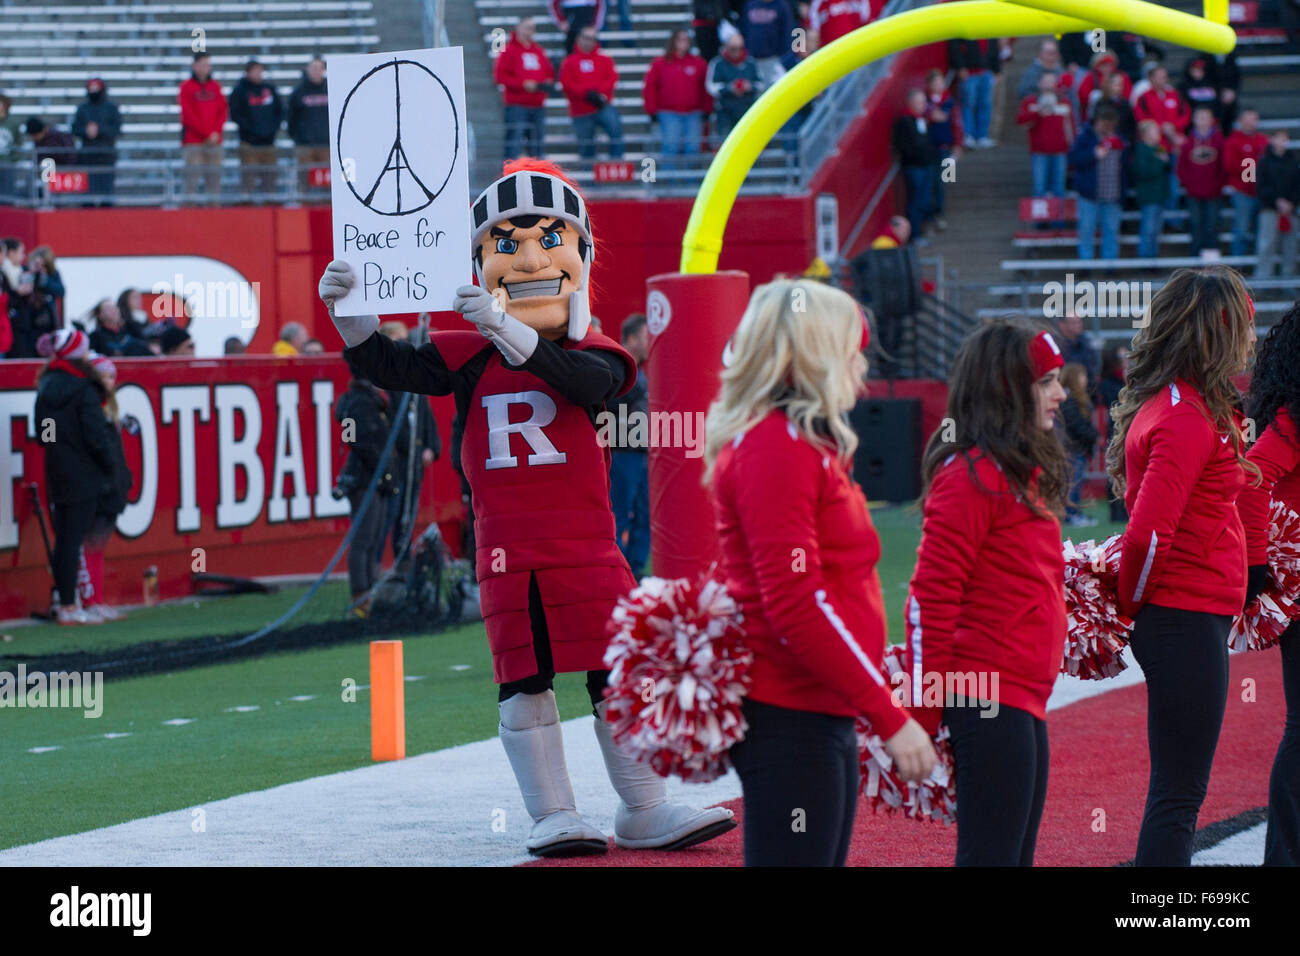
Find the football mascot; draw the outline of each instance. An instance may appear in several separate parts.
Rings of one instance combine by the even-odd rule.
[[[607,836],[578,815],[567,770],[553,680],[555,673],[586,671],[588,692],[596,714],[595,731],[611,782],[621,799],[615,820],[615,842],[626,849],[678,849],[710,839],[735,827],[734,815],[724,807],[699,810],[667,801],[664,780],[614,744],[604,713],[606,626],[616,599],[636,585],[617,544],[609,494],[609,453],[597,440],[595,417],[608,401],[628,391],[636,380],[635,362],[621,346],[590,328],[588,285],[595,247],[583,196],[558,168],[540,160],[518,160],[477,198],[471,208],[473,266],[479,284],[460,287],[453,305],[474,330],[437,332],[420,349],[379,336],[377,316],[335,317],[332,303],[354,287],[351,267],[337,259],[326,268],[319,289],[356,369],[380,387],[433,395],[453,395],[462,438],[460,463],[472,490],[476,537],[476,570],[499,696],[499,733],[534,825],[526,846],[536,856],[557,856],[604,852]]]

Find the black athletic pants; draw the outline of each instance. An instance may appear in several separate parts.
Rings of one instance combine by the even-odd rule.
[[[499,686],[499,702],[503,702],[518,693],[539,694],[552,689],[555,675],[548,631],[536,576],[531,574],[529,589],[529,613],[538,673],[518,681],[504,683]],[[602,701],[609,674],[607,670],[587,671],[587,689],[593,709]]]
[[[74,606],[77,600],[77,581],[82,543],[90,531],[96,515],[96,500],[92,498],[86,500],[53,502],[51,519],[55,540],[53,551],[52,569],[61,606]]]
[[[1227,638],[1231,617],[1147,604],[1136,616],[1130,643],[1145,676],[1148,694],[1148,738],[1150,766],[1148,793],[1134,861],[1137,866],[1190,866],[1197,817],[1206,793],[1226,705],[1228,678]]]
[[[1283,737],[1271,772],[1269,788],[1269,802],[1264,861],[1265,865],[1300,865],[1300,622],[1288,628],[1281,638],[1283,679],[1287,713]]]
[[[944,720],[950,731],[956,774],[957,802],[957,866],[1032,866],[1048,782],[1049,750],[1046,722],[1019,708],[999,704],[996,709],[958,699],[944,710]]]
[[[729,754],[742,782],[745,866],[843,866],[847,857],[858,796],[860,775],[854,718],[790,709],[748,700],[742,705],[749,728],[744,740],[732,748]]]

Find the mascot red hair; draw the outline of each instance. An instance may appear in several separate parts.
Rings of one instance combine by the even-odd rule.
[[[636,583],[616,543],[609,493],[609,452],[598,441],[594,416],[636,382],[636,363],[620,345],[590,328],[589,278],[596,247],[583,195],[556,165],[538,160],[517,160],[471,204],[473,265],[478,284],[459,287],[454,306],[474,329],[437,332],[419,349],[377,335],[377,316],[336,317],[331,304],[356,282],[346,262],[331,262],[320,282],[320,294],[347,346],[346,357],[357,371],[381,387],[455,398],[461,441],[460,465],[471,487],[476,536],[476,570],[499,696],[500,736],[534,824],[526,846],[536,856],[559,856],[606,851],[606,836],[578,815],[568,774],[553,684],[554,674],[585,670],[599,744],[611,782],[621,799],[615,821],[615,843],[624,848],[677,849],[708,840],[736,826],[732,813],[724,808],[696,809],[668,802],[663,778],[614,744],[604,712],[606,626],[616,600]]]

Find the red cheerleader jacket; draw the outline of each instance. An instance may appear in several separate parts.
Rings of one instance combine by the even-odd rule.
[[[1245,456],[1260,468],[1262,481],[1257,487],[1248,479],[1237,498],[1237,506],[1244,529],[1248,565],[1262,565],[1267,563],[1266,553],[1270,520],[1270,499],[1279,500],[1292,510],[1300,511],[1300,435],[1288,410],[1283,406],[1278,409],[1274,418]]]
[[[896,702],[881,668],[887,630],[877,567],[881,551],[864,496],[831,449],[811,444],[778,409],[721,450],[714,465],[713,488],[716,521],[728,589],[741,606],[747,643],[755,650],[751,699],[786,708],[842,716],[865,715],[883,740],[895,735],[909,714]]]
[[[933,734],[941,721],[943,704],[950,695],[992,701],[1021,709],[1041,720],[1062,661],[1065,640],[1064,569],[1059,520],[1048,511],[1034,512],[1013,490],[996,462],[977,448],[967,455],[953,454],[935,473],[924,505],[922,535],[906,605],[906,628],[911,672],[905,701],[925,728]]]
[[[1144,403],[1132,421],[1125,440],[1126,503],[1130,517],[1122,541],[1118,588],[1119,610],[1132,618],[1146,603],[1219,615],[1235,615],[1241,611],[1246,591],[1246,545],[1236,501],[1246,481],[1229,436],[1217,432],[1202,394],[1180,378]]]

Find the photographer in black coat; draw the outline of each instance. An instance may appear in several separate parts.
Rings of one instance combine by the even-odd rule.
[[[52,564],[59,600],[57,619],[60,625],[98,623],[100,619],[86,614],[78,604],[77,581],[81,547],[94,522],[99,495],[114,482],[115,464],[102,404],[107,394],[99,377],[87,361],[89,342],[85,333],[71,327],[41,337],[36,350],[50,359],[38,377],[35,416],[37,434],[45,449],[45,482],[55,537]]]
[[[348,556],[348,573],[354,613],[363,617],[368,613],[369,593],[379,576],[379,550],[383,539],[389,498],[397,491],[397,485],[390,468],[390,462],[386,462],[373,499],[362,515],[361,507],[367,489],[378,467],[392,424],[390,403],[387,394],[357,373],[348,359],[353,376],[346,391],[336,403],[335,418],[343,427],[342,435],[347,457],[332,493],[336,499],[346,497],[349,502],[354,533]]]

